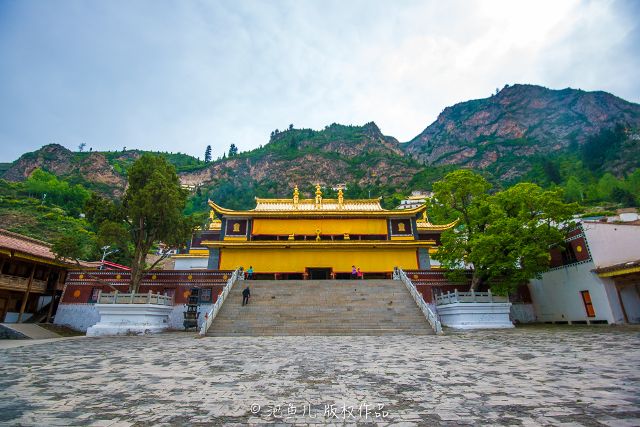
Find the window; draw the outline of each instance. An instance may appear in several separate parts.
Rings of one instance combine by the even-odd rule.
[[[595,313],[590,295],[589,291],[585,290],[586,291],[581,291],[581,294],[587,315],[589,317],[595,317]]]
[[[200,292],[200,302],[203,303],[209,303],[211,302],[212,290],[210,289],[202,289]]]
[[[576,262],[577,258],[573,248],[571,244],[569,244],[561,251],[562,261],[563,265],[571,264]]]

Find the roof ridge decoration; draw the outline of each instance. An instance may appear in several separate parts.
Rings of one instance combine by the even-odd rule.
[[[426,203],[412,209],[396,210],[384,209],[381,205],[382,197],[363,199],[345,199],[343,190],[339,188],[336,200],[323,198],[320,184],[316,184],[315,198],[304,199],[300,198],[300,191],[295,184],[292,198],[263,198],[255,197],[256,204],[255,208],[248,210],[235,210],[223,208],[209,199],[208,204],[216,214],[238,217],[255,216],[286,216],[292,214],[296,215],[311,216],[317,215],[326,216],[362,215],[367,216],[400,216],[407,217],[420,214],[426,209]]]
[[[293,199],[293,204],[295,209],[298,209],[299,197],[299,190],[297,184],[294,186]]]
[[[315,202],[315,207],[316,209],[320,209],[321,208],[322,200],[322,193],[321,188],[319,182],[317,185],[316,183]]]

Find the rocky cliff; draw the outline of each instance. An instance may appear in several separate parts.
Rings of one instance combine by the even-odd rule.
[[[578,147],[605,128],[613,128],[618,122],[630,128],[640,128],[640,105],[628,102],[605,92],[588,92],[572,89],[554,90],[532,85],[512,85],[505,88],[489,98],[467,101],[444,109],[435,122],[404,146],[405,151],[415,158],[429,165],[455,164],[480,169],[500,169],[500,176],[522,173],[522,158],[565,150],[572,146]],[[513,164],[505,168],[502,160],[507,160]]]
[[[631,103],[604,92],[587,92],[573,89],[555,90],[529,85],[508,86],[489,98],[469,101],[445,108],[436,121],[410,142],[401,144],[393,137],[385,136],[373,122],[360,126],[331,125],[322,130],[294,129],[273,132],[268,143],[257,149],[207,164],[185,154],[159,153],[176,165],[183,183],[202,187],[206,191],[200,193],[202,198],[233,199],[244,193],[243,207],[251,206],[253,195],[270,196],[288,195],[295,183],[311,196],[312,184],[319,183],[328,187],[344,182],[356,188],[350,197],[366,194],[363,189],[359,195],[356,187],[371,189],[372,195],[391,194],[397,190],[427,188],[432,181],[442,176],[447,167],[459,166],[485,170],[499,181],[512,182],[529,171],[536,159],[552,157],[552,154],[577,152],[603,130],[621,124],[628,132],[629,138],[609,149],[605,158],[608,164],[602,171],[610,171],[621,176],[639,163],[632,158],[639,151],[637,135],[640,128],[640,105]],[[23,180],[38,167],[104,194],[117,197],[123,193],[126,183],[126,167],[143,153],[139,151],[74,153],[59,145],[53,144],[24,155],[7,169],[1,177],[10,180]]]

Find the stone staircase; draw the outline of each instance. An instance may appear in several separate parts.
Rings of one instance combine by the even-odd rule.
[[[291,335],[396,335],[402,334],[421,335],[434,334],[431,328],[402,282],[390,280],[284,280],[280,281],[238,281],[229,295],[208,332],[207,336],[268,336]],[[251,294],[250,304],[241,307],[243,288],[249,283]]]

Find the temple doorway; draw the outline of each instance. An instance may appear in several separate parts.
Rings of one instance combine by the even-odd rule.
[[[331,268],[307,268],[308,274],[309,279],[314,280],[326,280],[330,279],[331,275]]]

